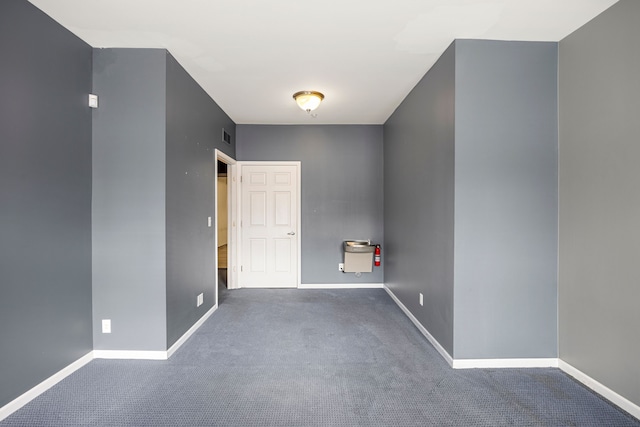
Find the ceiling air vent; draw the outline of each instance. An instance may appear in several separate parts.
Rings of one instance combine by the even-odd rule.
[[[222,132],[222,138],[224,142],[230,145],[231,143],[231,136],[228,132],[227,133],[223,127]]]

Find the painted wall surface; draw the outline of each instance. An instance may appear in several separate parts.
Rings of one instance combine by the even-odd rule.
[[[165,231],[165,115],[166,51],[158,49],[94,49],[93,90],[99,97],[99,108],[93,112],[93,204],[92,208],[93,252],[93,293],[94,347],[100,350],[166,350]],[[112,319],[112,334],[101,334],[101,319]]]
[[[557,358],[557,43],[509,42],[473,40],[457,40],[456,45],[455,150],[455,278],[454,359],[506,358]]]
[[[560,358],[640,406],[640,342],[637,337],[640,326],[640,294],[638,262],[640,251],[640,200],[639,196],[640,180],[640,123],[638,116],[640,105],[640,57],[638,53],[640,1],[623,0],[560,42],[559,69],[560,137],[559,336]]]
[[[373,242],[382,244],[384,257],[383,224],[383,193],[382,126],[373,125],[331,126],[310,125],[300,126],[237,125],[237,161],[301,161],[301,228],[302,284],[364,283],[381,283],[383,279],[383,267],[378,267],[371,273],[363,273],[359,278],[353,273],[342,273],[338,271],[338,263],[343,262],[343,241],[350,239],[369,239]]]
[[[233,158],[235,151],[235,141],[230,145],[222,141],[222,127],[233,136],[235,132],[235,124],[189,75],[171,55],[166,54],[166,173],[166,279],[167,347],[171,346],[215,304],[215,256],[216,244],[214,227],[208,227],[207,218],[215,216],[214,187],[216,178],[214,174],[215,157],[214,148],[220,149]],[[196,308],[196,298],[199,293],[204,293],[204,304]]]
[[[91,48],[25,0],[3,0],[0,4],[0,346],[0,408],[4,405],[92,350],[91,313],[91,112],[87,105],[87,95],[91,90]]]
[[[455,50],[452,44],[406,98],[384,125],[384,212],[386,249],[385,254],[385,283],[402,302],[448,352],[453,355],[453,258],[454,224],[454,139]],[[419,292],[424,294],[424,306],[419,306]]]

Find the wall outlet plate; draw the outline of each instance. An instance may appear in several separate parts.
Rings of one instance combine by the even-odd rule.
[[[111,320],[109,319],[102,319],[102,333],[108,334],[106,333],[111,333]]]
[[[339,263],[338,266],[338,271],[343,272],[344,272],[344,263]]]
[[[422,307],[423,305],[423,294],[421,293],[419,293],[419,303]]]
[[[200,293],[197,297],[197,304],[196,306],[198,307],[202,305],[203,303],[203,293]]]

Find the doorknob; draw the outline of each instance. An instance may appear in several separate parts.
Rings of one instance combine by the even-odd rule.
[[[288,235],[292,236],[296,234],[296,233],[292,231],[292,232],[287,233],[287,235]]]

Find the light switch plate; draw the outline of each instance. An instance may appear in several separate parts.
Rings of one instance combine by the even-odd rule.
[[[98,96],[94,94],[89,94],[88,97],[88,103],[89,107],[94,108],[98,108]]]

